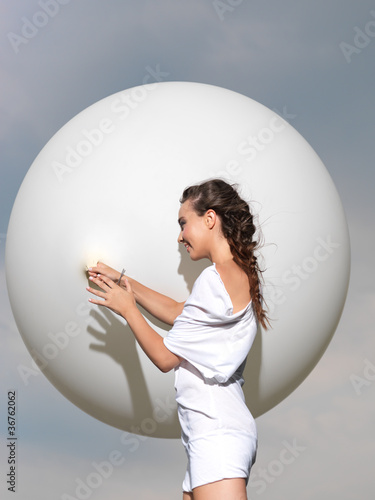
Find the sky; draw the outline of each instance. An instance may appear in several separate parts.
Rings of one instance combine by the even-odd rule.
[[[88,106],[116,92],[141,84],[147,73],[166,81],[187,81],[207,83],[234,90],[288,116],[288,120],[318,153],[334,182],[344,206],[351,239],[351,277],[347,300],[338,328],[325,354],[306,380],[285,400],[258,419],[259,451],[248,488],[249,499],[268,499],[373,500],[375,447],[375,362],[374,317],[375,304],[373,248],[375,109],[374,89],[375,69],[375,5],[373,1],[323,0],[310,1],[172,0],[149,1],[91,0],[26,0],[15,2],[0,0],[0,156],[0,222],[1,402],[0,497],[10,499],[5,477],[9,452],[6,442],[8,391],[17,391],[17,423],[19,434],[17,453],[17,499],[40,500],[81,498],[102,499],[172,500],[181,497],[181,485],[186,464],[181,441],[129,436],[127,442],[121,442],[122,432],[94,419],[67,401],[40,372],[23,382],[16,367],[30,362],[30,356],[18,332],[11,312],[5,281],[4,254],[8,222],[16,194],[29,167],[44,145],[65,123]],[[25,281],[29,286],[26,269],[34,263],[25,261]]]

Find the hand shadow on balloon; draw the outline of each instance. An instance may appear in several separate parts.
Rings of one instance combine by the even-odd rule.
[[[244,373],[245,384],[244,389],[247,403],[252,414],[256,417],[260,412],[261,405],[260,398],[260,374],[262,354],[262,329],[258,326],[258,330],[248,357]],[[204,269],[211,265],[211,261],[204,259],[197,261],[192,261],[188,253],[179,245],[178,249],[180,253],[181,257],[178,269],[178,273],[183,276],[190,294],[195,281]]]
[[[103,307],[97,310],[92,309],[89,314],[98,323],[98,329],[89,324],[86,331],[101,343],[90,344],[90,349],[108,355],[117,363],[121,365],[128,385],[133,409],[133,413],[132,417],[120,416],[116,414],[110,416],[111,422],[106,417],[106,422],[115,427],[122,429],[129,429],[132,425],[136,427],[135,422],[141,424],[145,418],[152,418],[154,407],[153,407],[150,395],[136,345],[136,341],[130,327],[122,322],[116,314]],[[143,315],[150,321],[151,325],[159,328],[165,330],[167,325],[162,322],[157,320],[146,311],[139,307]],[[171,424],[170,420],[165,422],[158,422],[158,436],[168,435],[168,430]],[[177,412],[174,416],[175,426],[177,423]],[[171,393],[173,389],[173,385],[171,385]],[[121,394],[117,395],[120,399]]]
[[[150,396],[136,346],[136,341],[128,325],[121,322],[115,314],[103,307],[100,311],[92,309],[89,315],[99,324],[97,329],[92,324],[87,326],[87,332],[93,336],[99,343],[89,345],[91,349],[109,356],[122,367],[129,388],[131,401],[133,406],[133,416],[129,421],[140,421],[147,416],[151,416],[153,411]],[[126,417],[124,417],[116,424],[110,424],[122,428],[126,422]],[[117,396],[121,399],[121,393]]]

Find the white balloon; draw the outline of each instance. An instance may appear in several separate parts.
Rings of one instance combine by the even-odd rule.
[[[174,399],[173,372],[162,374],[147,358],[136,343],[125,321],[103,308],[88,303],[86,267],[101,260],[154,289],[180,300],[186,299],[197,276],[210,262],[191,262],[188,255],[177,245],[179,197],[186,186],[217,176],[238,184],[241,193],[249,202],[261,226],[264,244],[260,252],[261,265],[265,267],[264,295],[273,325],[269,331],[259,331],[247,363],[244,389],[248,405],[254,416],[259,416],[280,402],[304,380],[323,354],[336,328],[345,302],[349,277],[350,257],[348,230],[340,199],[328,173],[318,156],[293,127],[273,111],[243,95],[211,85],[182,82],[165,82],[136,87],[107,97],[81,112],[52,137],[33,163],[22,184],[14,205],[9,226],[6,251],[7,284],[14,316],[23,339],[33,358],[56,388],[78,407],[101,421],[124,430],[159,437],[178,437],[180,433]],[[160,334],[165,335],[169,328],[145,313],[147,319]]]

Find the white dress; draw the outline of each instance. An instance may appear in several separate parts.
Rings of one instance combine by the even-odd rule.
[[[168,350],[185,359],[175,368],[175,384],[178,413],[182,431],[182,439],[188,458],[187,472],[182,486],[184,491],[191,492],[193,488],[223,479],[243,477],[248,480],[251,467],[255,460],[257,445],[257,435],[255,422],[245,403],[242,387],[244,381],[242,375],[248,353],[251,347],[257,331],[257,324],[251,301],[243,310],[233,314],[233,305],[218,272],[214,264],[204,270],[195,282],[192,292],[185,304],[183,311],[176,319],[172,328],[163,340]]]

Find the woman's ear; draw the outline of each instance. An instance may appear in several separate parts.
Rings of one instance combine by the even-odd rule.
[[[209,229],[213,229],[215,226],[217,222],[217,216],[216,212],[212,209],[210,209],[206,212],[205,216],[205,220],[206,224]]]

